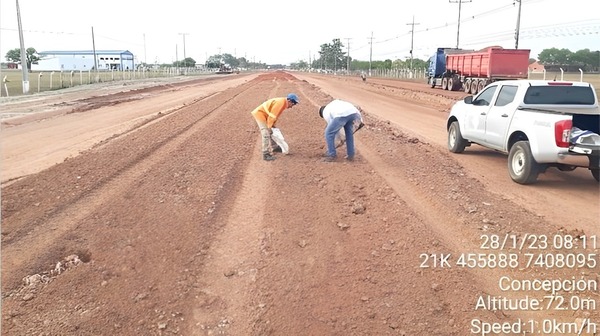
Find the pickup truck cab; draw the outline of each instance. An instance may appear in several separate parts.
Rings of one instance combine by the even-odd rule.
[[[508,154],[508,170],[513,181],[523,184],[535,183],[539,174],[551,166],[567,172],[580,166],[589,169],[597,182],[600,178],[600,111],[595,90],[591,84],[582,82],[527,80],[506,80],[489,84],[475,96],[468,96],[454,104],[447,117],[448,149],[454,153],[460,153],[473,143]]]

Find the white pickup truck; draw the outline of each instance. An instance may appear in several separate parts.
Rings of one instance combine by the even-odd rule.
[[[473,143],[508,154],[508,170],[513,181],[522,184],[534,183],[540,173],[544,173],[548,167],[555,167],[564,171],[569,171],[579,167],[589,168],[596,181],[600,182],[600,111],[595,90],[591,84],[583,82],[565,82],[533,80],[508,80],[491,83],[475,96],[469,96],[454,104],[447,118],[448,148],[452,153],[460,153]]]

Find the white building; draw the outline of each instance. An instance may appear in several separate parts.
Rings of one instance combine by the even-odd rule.
[[[40,59],[37,64],[32,64],[32,71],[86,71],[94,69],[94,51],[90,50],[84,50],[82,51],[48,51],[38,52]],[[134,62],[134,56],[129,50],[97,50],[95,53],[97,62],[98,70],[133,70],[135,65]]]

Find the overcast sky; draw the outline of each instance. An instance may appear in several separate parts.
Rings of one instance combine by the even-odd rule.
[[[456,47],[459,6],[456,0],[423,0],[405,1],[373,0],[358,2],[343,0],[305,0],[293,1],[269,0],[217,1],[195,0],[146,1],[106,0],[96,2],[81,0],[19,0],[25,47],[34,47],[38,52],[52,50],[92,50],[94,40],[96,50],[122,49],[133,52],[138,62],[169,63],[187,56],[202,64],[208,56],[224,53],[270,64],[287,64],[311,58],[320,50],[320,45],[339,37],[346,48],[350,43],[350,57],[368,62],[372,46],[372,60],[408,58],[411,45],[411,24],[414,15],[414,58],[426,59],[439,47]],[[575,51],[586,48],[600,50],[600,18],[597,0],[522,0],[522,6],[519,48],[531,49],[531,56],[535,58],[540,51],[547,48],[565,48]],[[512,0],[462,0],[459,48],[478,49],[493,45],[514,49],[518,7]],[[0,5],[0,54],[3,62],[7,51],[19,47],[16,0],[1,0]]]

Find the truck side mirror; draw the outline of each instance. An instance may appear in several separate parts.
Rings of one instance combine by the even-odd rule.
[[[465,104],[472,104],[473,102],[473,96],[468,96],[463,99],[463,100]]]

